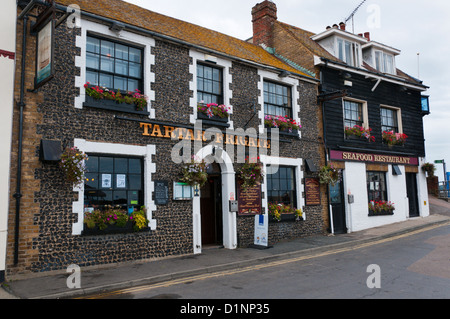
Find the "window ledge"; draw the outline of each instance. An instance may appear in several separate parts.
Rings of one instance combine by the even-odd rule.
[[[83,107],[95,108],[104,110],[120,112],[125,113],[129,113],[143,115],[150,115],[149,111],[143,111],[137,110],[135,104],[118,103],[112,100],[97,100],[89,96],[86,96],[86,102],[83,103]]]

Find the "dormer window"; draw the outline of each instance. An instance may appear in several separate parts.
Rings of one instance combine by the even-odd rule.
[[[378,71],[382,73],[395,74],[394,69],[394,56],[390,54],[385,53],[381,51],[375,51],[375,66]]]
[[[361,48],[359,44],[357,43],[352,42],[339,38],[337,39],[338,51],[338,58],[343,61],[350,66],[359,67],[360,67],[360,56]]]

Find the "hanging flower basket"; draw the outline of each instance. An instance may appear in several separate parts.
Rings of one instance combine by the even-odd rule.
[[[263,171],[263,166],[261,162],[259,162],[259,157],[251,159],[251,160],[247,157],[244,164],[238,172],[238,177],[242,184],[241,185],[242,190],[245,191],[249,188],[251,188],[261,184],[263,180],[264,176]]]
[[[191,162],[183,164],[182,171],[182,175],[181,182],[185,183],[191,186],[197,185],[201,188],[207,181],[208,175],[206,171],[208,166],[204,160],[200,160],[195,156],[193,156]]]
[[[84,181],[84,178],[86,170],[85,161],[88,160],[88,156],[75,147],[71,148],[66,148],[61,156],[60,167],[63,172],[64,172],[66,180],[76,186],[80,184]]]
[[[434,164],[432,163],[424,163],[421,168],[422,168],[423,171],[426,172],[428,177],[433,177],[436,169]]]
[[[320,183],[323,184],[329,184],[333,186],[340,181],[341,178],[340,173],[338,169],[334,168],[332,164],[329,164],[329,165],[322,167],[319,173]]]

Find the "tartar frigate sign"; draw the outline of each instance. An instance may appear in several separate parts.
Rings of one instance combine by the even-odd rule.
[[[205,130],[185,128],[183,127],[176,127],[168,125],[163,125],[151,123],[141,122],[140,127],[144,129],[142,135],[145,136],[173,139],[171,138],[188,139],[195,141],[201,141],[205,142],[208,140]],[[215,142],[227,144],[270,149],[271,147],[270,140],[268,139],[259,138],[246,135],[241,135],[237,132],[234,134],[221,133],[223,132],[212,133],[215,137]]]
[[[385,155],[371,154],[350,152],[340,151],[336,151],[332,150],[330,153],[330,157],[332,160],[345,161],[354,161],[359,162],[378,163],[390,164],[405,165],[411,165],[418,166],[419,162],[417,157],[407,157],[391,155]]]

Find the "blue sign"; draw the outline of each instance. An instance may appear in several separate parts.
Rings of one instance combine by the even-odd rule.
[[[427,96],[422,96],[421,98],[422,112],[426,113],[430,113],[429,101],[429,97]]]

